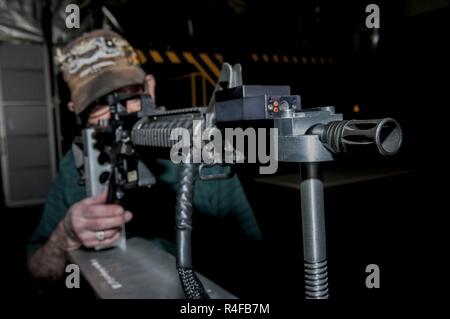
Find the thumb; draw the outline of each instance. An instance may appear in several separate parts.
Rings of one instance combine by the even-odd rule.
[[[83,200],[83,203],[87,205],[104,204],[106,203],[107,199],[107,191],[105,191],[93,197],[89,197]]]
[[[74,102],[70,101],[69,101],[67,105],[69,110],[72,112],[75,112],[75,106]]]
[[[145,76],[145,84],[144,82],[145,89],[145,93],[149,94],[152,98],[154,103],[156,102],[155,95],[156,80],[155,79],[153,75],[149,74]]]

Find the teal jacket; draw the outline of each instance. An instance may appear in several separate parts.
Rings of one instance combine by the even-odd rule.
[[[203,181],[198,178],[195,183],[194,196],[194,208],[197,213],[211,215],[219,217],[232,217],[237,219],[243,233],[250,239],[261,240],[261,234],[254,214],[239,180],[236,176],[225,180]],[[60,170],[57,177],[49,191],[41,220],[28,245],[28,254],[36,249],[46,241],[56,226],[64,217],[70,206],[86,197],[86,191],[85,187],[79,183],[80,177],[80,173],[76,167],[73,153],[70,149],[62,159],[59,166]],[[168,160],[158,160],[158,163],[165,168],[160,174],[156,176],[158,182],[165,183],[175,190],[177,186],[179,166]],[[221,168],[212,168],[219,170]]]

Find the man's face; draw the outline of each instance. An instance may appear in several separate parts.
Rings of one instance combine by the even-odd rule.
[[[145,75],[144,85],[132,86],[123,88],[118,90],[117,92],[128,93],[145,93],[150,95],[155,103],[155,91],[156,83],[155,78],[151,75]],[[109,119],[111,115],[110,112],[110,108],[108,105],[104,105],[98,104],[93,107],[90,112],[88,116],[88,124],[91,126],[97,126],[100,119]],[[127,109],[128,113],[132,113],[140,111],[141,107],[140,99],[136,99],[127,101]],[[73,102],[69,102],[68,105],[69,110],[73,112],[75,111],[75,106]]]
[[[109,119],[111,115],[110,112],[110,106],[106,105],[100,105],[100,104],[93,107],[89,114],[88,119],[88,123],[90,126],[94,126],[98,125],[100,119]],[[132,100],[128,100],[126,105],[128,113],[134,113],[140,111],[141,107],[140,99],[134,99]],[[132,87],[127,87],[119,90],[116,92],[127,93],[143,93],[144,91],[141,86],[136,86]]]

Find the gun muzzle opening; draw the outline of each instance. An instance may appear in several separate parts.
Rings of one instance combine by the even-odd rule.
[[[357,120],[335,121],[325,124],[316,125],[309,130],[309,134],[315,134],[319,135],[321,141],[328,150],[335,154],[365,151],[373,152],[375,150],[382,155],[387,156],[394,155],[400,148],[402,141],[402,131],[400,126],[397,121],[391,118],[383,118],[385,119],[367,120]]]
[[[399,150],[402,143],[402,131],[400,126],[397,121],[391,118],[385,118],[377,125],[376,130],[376,144],[379,152],[383,155],[388,156],[396,154]]]

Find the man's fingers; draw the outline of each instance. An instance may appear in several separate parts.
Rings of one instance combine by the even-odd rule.
[[[125,214],[118,216],[113,217],[109,217],[90,219],[85,219],[85,225],[86,229],[93,231],[98,231],[113,228],[119,227],[126,223],[127,222],[132,219],[132,215],[128,210]]]
[[[84,211],[83,217],[88,219],[97,218],[112,217],[119,216],[123,215],[125,211],[123,207],[119,205],[115,204],[101,204],[99,205],[93,205],[89,207],[86,211]]]
[[[85,198],[82,202],[87,205],[102,204],[106,203],[107,197],[107,193],[106,191],[96,196],[92,197]]]

